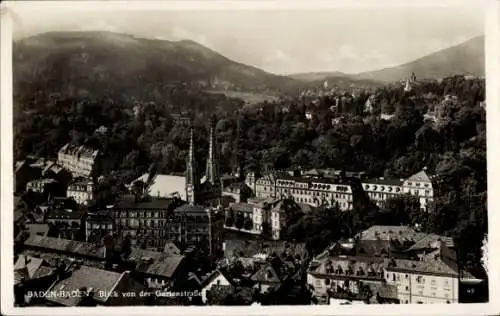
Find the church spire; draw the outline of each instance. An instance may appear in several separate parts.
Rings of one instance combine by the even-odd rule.
[[[207,160],[206,170],[205,174],[206,178],[206,182],[215,185],[220,185],[219,181],[218,169],[216,157],[215,130],[215,117],[212,117],[210,121],[209,144],[209,150]]]
[[[194,152],[194,139],[193,128],[191,125],[190,130],[190,142],[188,155],[187,159],[186,174],[186,197],[187,201],[190,205],[194,205],[196,203],[195,198],[195,191],[197,187],[198,183],[196,166],[196,162]]]

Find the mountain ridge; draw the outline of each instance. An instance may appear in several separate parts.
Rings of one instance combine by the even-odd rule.
[[[369,71],[351,74],[337,71],[325,72],[314,72],[293,74],[289,77],[308,81],[319,80],[329,80],[337,78],[349,78],[353,80],[371,80],[383,82],[391,82],[406,79],[413,71],[418,78],[431,79],[441,79],[448,76],[455,75],[471,75],[480,77],[484,76],[484,35],[479,35],[457,45],[451,46],[402,64]]]

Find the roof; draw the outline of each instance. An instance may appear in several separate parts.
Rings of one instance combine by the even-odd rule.
[[[99,291],[104,291],[108,293],[119,288],[118,284],[127,282],[129,277],[127,273],[120,273],[109,271],[87,266],[80,266],[72,272],[70,276],[55,283],[48,291],[58,292],[63,291],[66,293],[70,293],[85,288],[88,290],[92,289],[94,293],[93,299],[99,303],[103,304],[107,302],[110,296],[105,296],[99,295]],[[52,295],[47,296],[47,300],[66,306],[78,306],[82,297],[71,295]],[[136,290],[140,287],[138,285],[137,288],[124,288],[127,292]]]
[[[346,256],[338,256],[336,257],[328,257],[322,260],[319,265],[311,266],[309,272],[314,274],[327,275],[335,275],[341,277],[367,279],[382,279],[384,275],[380,275],[383,271],[390,259],[383,259],[375,257],[373,258],[356,257]]]
[[[47,236],[49,232],[50,228],[51,227],[47,224],[31,223],[27,224],[26,223],[26,228],[30,236],[34,235],[39,236]]]
[[[175,213],[206,213],[208,209],[207,207],[200,205],[195,205],[185,204],[175,209]]]
[[[185,177],[183,176],[156,174],[151,181],[147,187],[147,191],[150,196],[163,197],[171,197],[177,194],[182,200],[186,200],[186,184]],[[147,182],[149,177],[149,173],[145,173],[140,177],[129,184],[131,186],[137,181],[142,181],[145,183]]]
[[[173,255],[168,253],[146,250],[138,248],[132,247],[131,252],[128,258],[133,260],[137,263],[136,270],[140,272],[164,277],[171,278],[174,274],[184,259],[185,257],[181,255]]]
[[[81,219],[85,214],[85,210],[82,208],[73,209],[69,208],[58,208],[60,207],[52,209],[47,213],[46,218],[49,219]]]
[[[236,211],[244,212],[248,213],[252,213],[253,211],[253,205],[246,203],[231,203],[230,206],[230,208]]]
[[[263,266],[255,273],[252,275],[251,280],[263,283],[280,283],[289,277],[293,277],[297,270],[295,265],[293,262],[285,260],[282,258],[277,257],[273,257]]]
[[[76,146],[68,144],[66,144],[60,149],[59,153],[60,153],[82,157],[95,159],[99,153],[99,150],[93,149],[86,146]]]
[[[359,240],[355,245],[356,254],[359,256],[388,256],[392,251],[396,250],[393,244],[390,240]]]
[[[202,278],[200,285],[200,288],[204,288],[206,286],[211,282],[217,278],[217,277],[222,275],[231,285],[233,282],[232,278],[228,275],[227,271],[227,267],[222,267],[213,271],[206,276],[207,277]]]
[[[294,256],[298,255],[302,258],[307,257],[307,251],[304,243],[295,243],[284,241],[273,241],[251,240],[225,239],[225,254],[226,258],[242,257],[251,258],[255,257],[256,255],[265,254],[270,255],[274,253],[280,255],[286,252]]]
[[[223,191],[226,192],[233,192],[237,190],[240,190],[240,192],[249,191],[251,191],[250,187],[245,183],[243,182],[233,182],[223,188]]]
[[[443,260],[439,256],[434,259],[429,258],[419,261],[415,260],[399,259],[394,259],[393,263],[396,265],[389,265],[385,268],[389,271],[404,271],[416,273],[429,274],[436,275],[459,276],[458,270],[456,270],[456,266],[452,267]]]
[[[383,178],[377,178],[369,179],[362,181],[363,185],[366,184],[376,184],[383,185],[400,186],[403,184],[404,180],[400,179],[385,178],[381,177]]]
[[[40,248],[46,249],[54,251],[58,251],[102,259],[106,258],[105,257],[105,247],[96,245],[96,244],[77,241],[52,237],[41,236],[31,235],[24,243],[25,246]]]
[[[172,208],[176,201],[174,198],[152,198],[148,200],[140,200],[136,202],[135,197],[131,196],[123,196],[120,200],[113,208],[128,209],[157,209],[168,210]]]
[[[434,234],[428,234],[419,240],[412,246],[407,251],[421,250],[419,249],[434,248],[434,244],[437,242],[441,242],[448,247],[453,248],[454,246],[454,242],[452,237],[442,236]]]
[[[44,262],[44,260],[40,258],[36,258],[31,256],[28,256],[21,254],[18,258],[14,266],[14,271],[26,269],[27,273],[26,275],[31,279],[42,265]]]
[[[180,254],[181,252],[179,248],[173,243],[171,242],[167,242],[165,245],[163,252],[165,253],[172,254]]]
[[[136,260],[136,271],[152,275],[164,277],[169,278],[173,277],[185,257],[180,255],[176,255],[160,254],[156,259],[150,260]]]
[[[406,179],[406,181],[426,182],[431,182],[431,179],[424,170],[421,171],[413,175]]]
[[[403,242],[406,240],[415,242],[428,235],[426,233],[418,232],[412,228],[408,226],[393,226],[375,225],[362,232],[358,235],[360,240],[385,240],[394,239]]]

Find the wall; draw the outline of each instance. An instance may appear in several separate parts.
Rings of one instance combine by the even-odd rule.
[[[384,271],[386,283],[396,285],[398,289],[398,297],[402,303],[448,303],[458,303],[458,277],[452,277],[432,275],[428,275],[413,273],[388,271]]]

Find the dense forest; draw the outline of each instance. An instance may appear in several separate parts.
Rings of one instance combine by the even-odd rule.
[[[338,234],[349,235],[371,224],[389,221],[405,224],[420,223],[425,230],[455,237],[461,251],[461,258],[471,270],[479,271],[479,255],[482,239],[487,230],[486,191],[486,114],[484,108],[480,106],[485,94],[484,80],[453,76],[440,81],[417,82],[411,92],[405,92],[399,84],[353,94],[343,94],[320,97],[313,101],[299,98],[268,102],[252,107],[242,107],[242,101],[188,87],[172,88],[162,96],[164,103],[152,102],[147,99],[113,99],[71,98],[58,95],[39,95],[16,104],[14,143],[15,160],[19,160],[30,154],[53,158],[65,143],[86,144],[100,149],[108,161],[103,174],[112,176],[115,185],[123,184],[151,168],[163,173],[183,172],[185,168],[185,157],[188,147],[188,127],[176,124],[171,115],[183,111],[195,113],[196,151],[202,167],[206,158],[208,118],[215,113],[218,119],[216,127],[221,167],[225,173],[236,170],[263,172],[270,169],[301,168],[333,168],[351,171],[365,171],[369,176],[406,177],[426,167],[430,173],[439,175],[438,192],[428,217],[419,218],[408,201],[390,201],[382,210],[370,205],[346,215],[333,210],[329,212],[317,211],[290,223],[290,238],[306,238],[310,245],[321,245],[326,241],[338,238]],[[434,113],[438,121],[423,120],[426,113]],[[390,120],[380,119],[380,113],[396,115]],[[369,97],[373,109],[367,113],[365,106]],[[100,126],[108,127],[105,134],[95,132]],[[338,101],[338,108],[331,109]],[[338,231],[331,227],[342,227]]]

